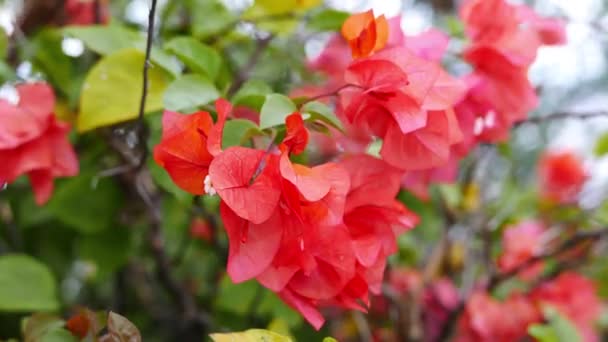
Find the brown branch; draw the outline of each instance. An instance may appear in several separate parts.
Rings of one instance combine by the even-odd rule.
[[[571,119],[576,119],[583,120],[595,118],[600,117],[608,117],[608,111],[597,111],[593,112],[585,112],[581,113],[571,112],[558,112],[550,115],[542,116],[537,116],[528,118],[515,124],[514,127],[518,127],[527,124],[539,124],[556,120]]]
[[[94,9],[93,7],[94,15],[94,21],[96,24],[100,24],[102,21],[102,7],[101,0],[94,0]]]
[[[345,84],[330,92],[321,94],[308,98],[300,103],[299,108],[310,102],[312,102],[323,98],[330,97],[338,96],[340,93],[342,91],[349,88],[355,88],[364,89],[360,86],[355,84],[353,84],[347,83],[349,84]]]
[[[145,58],[143,69],[143,78],[142,91],[137,122],[136,131],[138,138],[137,142],[140,147],[142,152],[136,169],[141,169],[146,162],[149,152],[146,144],[149,133],[144,121],[145,107],[148,93],[149,79],[149,69],[151,65],[150,59],[155,27],[155,20],[157,4],[157,0],[152,0],[151,7],[149,12],[148,21],[147,39],[146,43]]]
[[[181,330],[184,336],[188,336],[192,338],[201,338],[208,329],[211,324],[211,318],[205,313],[199,312],[195,298],[187,289],[174,278],[171,272],[172,265],[171,261],[166,252],[162,227],[162,216],[161,211],[160,196],[151,192],[148,184],[152,183],[149,173],[145,170],[141,170],[136,177],[135,184],[136,191],[140,198],[145,203],[147,210],[147,214],[150,224],[147,236],[147,240],[156,268],[156,275],[162,287],[166,289],[172,299],[177,305],[182,317],[180,321],[184,324]]]
[[[274,35],[269,35],[268,37],[262,38],[256,40],[257,44],[254,50],[246,64],[238,71],[236,76],[233,82],[227,92],[227,97],[232,97],[243,85],[249,78],[251,73],[255,67],[263,53],[268,46],[274,38]]]

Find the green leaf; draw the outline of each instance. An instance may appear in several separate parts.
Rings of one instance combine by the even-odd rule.
[[[348,12],[340,11],[333,9],[325,9],[312,16],[308,22],[308,27],[313,30],[318,31],[339,31],[341,28],[344,22],[350,15]]]
[[[608,154],[608,133],[605,133],[599,137],[595,144],[594,150],[594,154],[598,157],[602,157],[607,154]]]
[[[243,332],[227,333],[217,333],[209,335],[214,342],[232,342],[236,341],[243,342],[290,342],[293,340],[290,338],[267,330],[257,329],[251,329]]]
[[[61,44],[63,38],[59,30],[49,29],[44,29],[37,34],[32,42],[33,51],[35,52],[32,58],[36,67],[41,69],[48,77],[51,82],[61,90],[64,94],[69,95],[76,92],[78,83],[75,79],[75,73],[72,69],[73,66],[72,59],[64,53]]]
[[[110,276],[128,262],[129,257],[132,253],[131,242],[131,236],[128,227],[117,226],[97,234],[91,234],[83,236],[75,242],[79,258],[94,265],[96,271],[95,276],[97,280],[105,279]]]
[[[141,72],[145,59],[144,54],[136,49],[124,49],[103,58],[91,69],[84,83],[80,103],[80,112],[78,118],[78,130],[82,132],[97,128],[135,119],[138,115],[142,90],[143,76]],[[162,109],[163,105],[162,101],[163,93],[168,83],[169,75],[161,69],[155,68],[150,68],[148,94],[145,111],[150,112]]]
[[[261,316],[269,316],[273,318],[280,318],[284,320],[290,328],[294,328],[302,323],[302,316],[287,305],[274,293],[270,291],[264,291],[264,297],[260,302],[259,306],[255,312]]]
[[[179,59],[183,61],[186,66],[195,72],[205,74],[209,79],[214,80],[216,79],[221,68],[222,60],[218,52],[214,49],[201,43],[193,37],[176,37],[169,41],[165,46],[166,50],[176,55]]]
[[[87,48],[103,56],[108,55],[127,48],[136,48],[144,53],[146,46],[146,37],[139,32],[120,25],[93,25],[91,26],[75,26],[64,28],[63,31],[68,35],[81,40]],[[151,61],[157,65],[163,68],[174,76],[178,76],[181,70],[179,65],[173,58],[157,47],[152,47],[151,57]]]
[[[575,342],[582,341],[582,339],[573,323],[558,312],[555,308],[549,307],[545,307],[543,310],[545,317],[549,323],[545,324],[534,324],[528,328],[528,333],[533,337],[540,342]]]
[[[240,105],[246,106],[255,110],[259,112],[263,105],[267,95],[272,93],[272,88],[266,83],[262,81],[258,80],[247,80],[239,90],[234,96],[232,100],[235,106]]]
[[[54,278],[47,266],[27,255],[12,254],[0,256],[0,311],[16,312],[31,311],[53,311],[58,309],[59,305],[56,294],[56,286]]]
[[[285,96],[280,94],[271,94],[266,96],[265,102],[261,109],[260,120],[260,128],[264,129],[284,124],[286,117],[297,110],[295,105],[292,100]]]
[[[310,120],[318,120],[323,122],[331,126],[340,130],[343,130],[342,124],[330,108],[326,105],[320,102],[316,101],[305,103],[300,112],[310,114]]]
[[[8,49],[8,38],[6,33],[5,30],[0,28],[0,59],[3,60],[6,58]]]
[[[185,75],[172,82],[168,87],[164,95],[164,107],[169,110],[174,111],[181,111],[187,109],[195,108],[209,103],[220,97],[219,91],[215,87],[212,82],[202,75],[190,74],[192,75]]]
[[[119,25],[112,25],[108,26],[102,25],[93,25],[89,26],[73,26],[64,28],[63,31],[68,35],[81,40],[87,48],[101,55],[108,55],[123,49],[134,47],[134,44],[139,41],[145,41],[145,37],[138,32]]]
[[[331,337],[325,337],[323,340],[323,342],[338,342],[335,338]]]
[[[253,281],[249,281],[237,284],[234,284],[228,276],[224,276],[220,284],[219,294],[216,298],[215,307],[220,310],[241,314],[247,314],[250,309],[251,304],[257,295],[261,295],[260,291],[260,285]]]
[[[22,329],[22,334],[26,342],[27,341],[40,341],[48,332],[53,330],[60,329],[64,326],[65,322],[57,316],[46,313],[36,313],[31,316],[24,318],[21,323]]]
[[[225,149],[232,146],[238,146],[243,144],[250,138],[255,135],[262,135],[263,133],[255,123],[249,120],[245,119],[232,119],[234,120],[227,121],[224,128],[222,142],[222,148]]]
[[[68,330],[62,328],[60,329],[55,329],[51,330],[44,335],[40,340],[36,340],[39,342],[78,342],[79,340],[71,334]]]
[[[90,174],[81,174],[81,175],[64,180],[58,186],[51,200],[48,205],[48,209],[61,221],[71,228],[81,233],[96,233],[104,230],[108,228],[114,223],[118,211],[122,204],[122,194],[117,184],[110,178],[101,178],[95,185],[94,176]]]
[[[192,16],[191,27],[193,35],[199,38],[207,38],[213,36],[231,26],[236,22],[236,18],[224,5],[220,0],[189,0]]]

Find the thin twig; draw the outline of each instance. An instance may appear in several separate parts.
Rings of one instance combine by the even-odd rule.
[[[136,132],[138,136],[138,145],[142,148],[142,153],[137,168],[138,170],[142,168],[146,161],[149,152],[146,144],[148,132],[144,122],[145,108],[148,93],[149,79],[149,69],[151,65],[151,52],[154,35],[156,10],[157,6],[157,0],[152,0],[151,7],[149,13],[148,20],[147,41],[146,43],[145,58],[143,69],[143,78],[142,91],[137,121]]]
[[[94,21],[96,24],[100,24],[102,21],[102,7],[101,0],[94,0],[94,9],[93,7],[94,15]]]
[[[586,112],[582,113],[570,112],[559,112],[544,116],[539,116],[531,117],[515,124],[514,127],[518,127],[527,124],[538,124],[552,121],[556,120],[571,119],[576,119],[583,120],[595,118],[600,117],[608,117],[608,111],[598,111],[594,112]]]
[[[330,97],[338,96],[340,93],[342,91],[349,88],[357,88],[361,89],[364,87],[359,86],[359,85],[347,83],[330,92],[321,94],[308,98],[307,99],[300,103],[299,108],[306,104],[323,98]]]
[[[268,37],[257,39],[257,44],[254,50],[249,59],[242,69],[238,71],[233,83],[231,85],[227,92],[227,96],[230,97],[234,95],[243,85],[249,78],[251,73],[255,67],[264,51],[268,46],[274,38],[274,35],[269,35]]]

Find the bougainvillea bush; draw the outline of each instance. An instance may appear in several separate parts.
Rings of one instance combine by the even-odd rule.
[[[14,19],[2,34],[0,121],[0,340],[49,341],[380,341],[600,341],[606,338],[608,281],[606,245],[608,210],[605,191],[592,205],[582,205],[583,192],[592,179],[591,166],[608,152],[608,135],[600,137],[591,160],[572,149],[517,145],[511,139],[521,128],[575,120],[602,120],[606,110],[579,112],[562,109],[544,116],[536,112],[545,94],[528,74],[542,48],[567,44],[566,18],[541,14],[528,5],[504,0],[437,1],[437,25],[414,33],[402,30],[409,17],[388,17],[368,9],[345,13],[317,0],[258,0],[240,3],[219,0],[139,1],[70,0],[13,2],[3,10]]]

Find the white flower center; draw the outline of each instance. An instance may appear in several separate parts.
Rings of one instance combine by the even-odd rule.
[[[207,175],[204,180],[204,190],[208,195],[213,196],[217,194],[217,191],[213,188],[210,176],[208,175]]]

